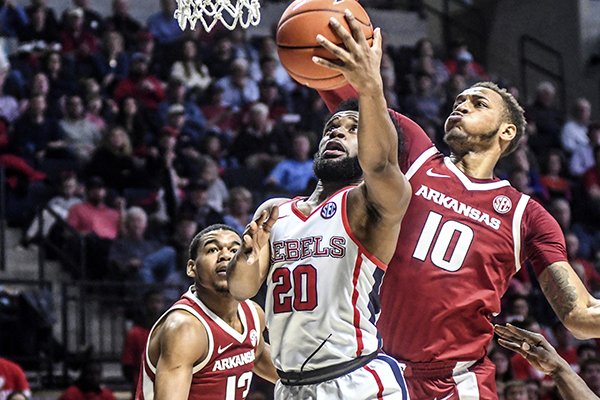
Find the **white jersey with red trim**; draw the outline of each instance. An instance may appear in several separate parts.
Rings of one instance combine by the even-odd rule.
[[[381,343],[375,324],[380,311],[379,290],[386,266],[365,250],[352,233],[347,220],[346,203],[348,192],[353,188],[349,187],[339,191],[327,199],[307,217],[297,207],[298,197],[279,206],[279,217],[272,230],[270,239],[271,253],[271,267],[267,280],[266,318],[275,368],[288,372],[309,371],[348,361],[359,356],[372,353],[380,349]]]

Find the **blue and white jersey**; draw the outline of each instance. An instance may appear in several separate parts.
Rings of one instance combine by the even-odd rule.
[[[326,200],[307,217],[297,208],[298,198],[279,205],[279,217],[272,230],[270,238],[271,254],[271,268],[267,277],[266,319],[270,337],[272,357],[276,368],[288,372],[299,372],[305,362],[303,372],[345,362],[357,357],[378,351],[382,345],[375,325],[380,311],[379,290],[386,266],[366,250],[357,240],[350,229],[346,210],[347,196],[352,186],[339,191]]]

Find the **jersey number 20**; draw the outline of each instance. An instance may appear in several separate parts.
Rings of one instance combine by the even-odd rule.
[[[456,271],[461,268],[474,237],[473,230],[468,226],[462,223],[451,220],[446,221],[439,227],[443,215],[430,211],[414,251],[413,257],[422,261],[426,260],[427,256],[431,248],[431,253],[430,257],[433,264],[437,267],[452,272]],[[449,253],[450,246],[454,238],[457,238],[454,246]]]
[[[317,305],[317,289],[316,285],[317,279],[317,272],[314,266],[307,264],[295,266],[292,272],[286,267],[278,268],[273,272],[272,279],[274,285],[273,292],[273,309],[274,313],[281,313],[294,311],[310,311],[315,309]]]

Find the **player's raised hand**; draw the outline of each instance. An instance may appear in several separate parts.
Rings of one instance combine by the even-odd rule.
[[[338,46],[327,39],[322,35],[317,35],[317,40],[323,47],[336,56],[339,61],[334,62],[318,57],[313,57],[314,62],[325,67],[341,72],[349,82],[361,93],[380,89],[382,82],[380,72],[380,67],[382,55],[382,38],[380,28],[375,28],[373,35],[373,44],[369,45],[359,23],[349,10],[345,10],[345,18],[352,32],[347,31],[336,18],[331,18],[330,25],[335,34],[342,40],[344,47]]]
[[[495,333],[499,336],[498,343],[502,346],[508,349],[519,353],[535,368],[549,375],[554,374],[560,367],[564,367],[566,363],[558,354],[556,351],[541,334],[532,332],[507,324],[506,326],[498,325],[494,327]]]
[[[268,245],[271,230],[277,219],[279,214],[278,205],[274,205],[267,209],[263,210],[259,216],[248,224],[242,236],[243,241],[241,250],[246,257],[247,263],[252,264],[258,261],[261,250]]]

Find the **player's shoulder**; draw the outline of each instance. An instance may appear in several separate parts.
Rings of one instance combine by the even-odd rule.
[[[189,334],[193,336],[199,335],[206,330],[204,326],[199,319],[199,317],[186,310],[178,308],[174,308],[165,315],[160,323],[161,331],[162,335],[178,335]]]
[[[256,210],[253,218],[256,219],[264,210],[268,210],[274,206],[279,206],[292,200],[292,199],[288,198],[276,197],[277,198],[273,198],[265,200]]]

